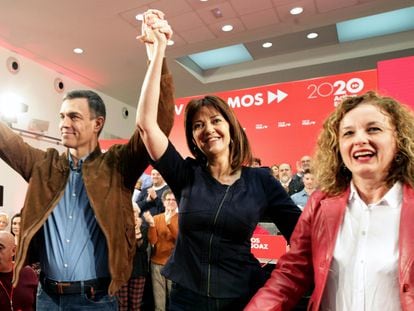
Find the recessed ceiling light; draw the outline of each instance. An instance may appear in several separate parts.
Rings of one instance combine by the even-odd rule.
[[[319,36],[318,33],[312,32],[310,33],[308,33],[307,36],[308,39],[314,39],[318,37]]]
[[[227,32],[231,31],[233,30],[233,26],[229,24],[228,25],[224,25],[222,28],[222,31]]]
[[[140,13],[136,15],[135,18],[135,19],[139,21],[143,21],[143,14]]]
[[[83,54],[84,50],[83,52],[83,49],[79,48],[74,48],[73,51],[75,54]]]
[[[207,2],[209,0],[200,0],[200,2]]]
[[[172,40],[168,40],[167,43],[168,46],[171,46],[175,44],[176,43]]]
[[[304,9],[301,7],[295,7],[291,9],[290,12],[291,15],[297,15],[302,13]]]
[[[262,44],[262,47],[265,48],[270,48],[273,44],[270,42],[266,42]]]

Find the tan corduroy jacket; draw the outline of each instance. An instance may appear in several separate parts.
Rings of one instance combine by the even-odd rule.
[[[114,145],[107,152],[102,153],[98,145],[85,161],[82,167],[83,179],[90,203],[95,214],[96,219],[106,238],[108,249],[109,268],[112,280],[108,291],[112,296],[130,277],[135,249],[135,236],[131,198],[135,183],[148,165],[148,155],[137,128],[126,145]],[[40,150],[32,147],[24,142],[21,137],[0,122],[0,157],[29,183],[22,213],[20,241],[18,247],[14,284],[18,281],[19,272],[26,263],[36,260],[38,251],[37,242],[42,232],[43,225],[63,195],[69,175],[69,164],[67,152],[61,154],[55,149]],[[168,134],[172,128],[174,116],[174,107],[172,78],[164,61],[162,72],[160,102],[158,116],[158,121],[163,131]]]

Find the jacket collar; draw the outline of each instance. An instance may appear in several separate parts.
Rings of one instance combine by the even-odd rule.
[[[96,147],[95,148],[91,153],[86,156],[86,160],[85,158],[84,161],[88,161],[92,160],[98,156],[102,153],[99,142],[98,142]],[[67,149],[63,157],[66,162],[68,162],[69,156],[69,149]]]

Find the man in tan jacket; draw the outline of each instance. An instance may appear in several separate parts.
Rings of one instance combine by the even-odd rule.
[[[126,144],[112,146],[106,153],[102,153],[98,141],[98,137],[104,125],[106,116],[105,106],[99,95],[91,91],[70,91],[63,100],[60,112],[60,127],[62,142],[68,151],[59,155],[56,149],[41,150],[31,147],[4,124],[0,122],[0,157],[29,183],[24,206],[22,210],[21,233],[18,248],[14,283],[18,282],[18,274],[26,262],[39,261],[41,266],[40,286],[37,301],[37,310],[55,310],[69,306],[74,309],[81,309],[88,305],[88,310],[117,309],[117,301],[113,295],[122,284],[126,283],[131,273],[135,242],[135,236],[131,198],[135,183],[148,165],[148,155],[137,128]],[[165,133],[169,133],[172,127],[174,112],[172,79],[164,61],[161,85],[159,123]],[[161,16],[157,27],[169,38],[172,33],[170,26]]]

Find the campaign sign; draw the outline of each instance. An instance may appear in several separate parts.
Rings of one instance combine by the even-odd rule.
[[[287,245],[286,241],[284,237],[280,235],[270,235],[254,234],[251,239],[251,251],[256,258],[263,263],[275,263],[287,250]]]
[[[244,89],[219,92],[214,94],[224,99],[234,110],[249,139],[255,156],[262,159],[262,164],[269,166],[275,163],[285,162],[293,164],[303,155],[312,154],[318,134],[326,117],[344,97],[359,95],[369,90],[377,90],[377,79],[376,70],[371,70],[348,73],[317,78],[262,86]],[[186,146],[184,130],[184,110],[190,99],[203,97],[197,96],[176,99],[175,107],[176,117],[174,126],[170,138],[178,150],[184,155],[188,155],[189,151]]]

